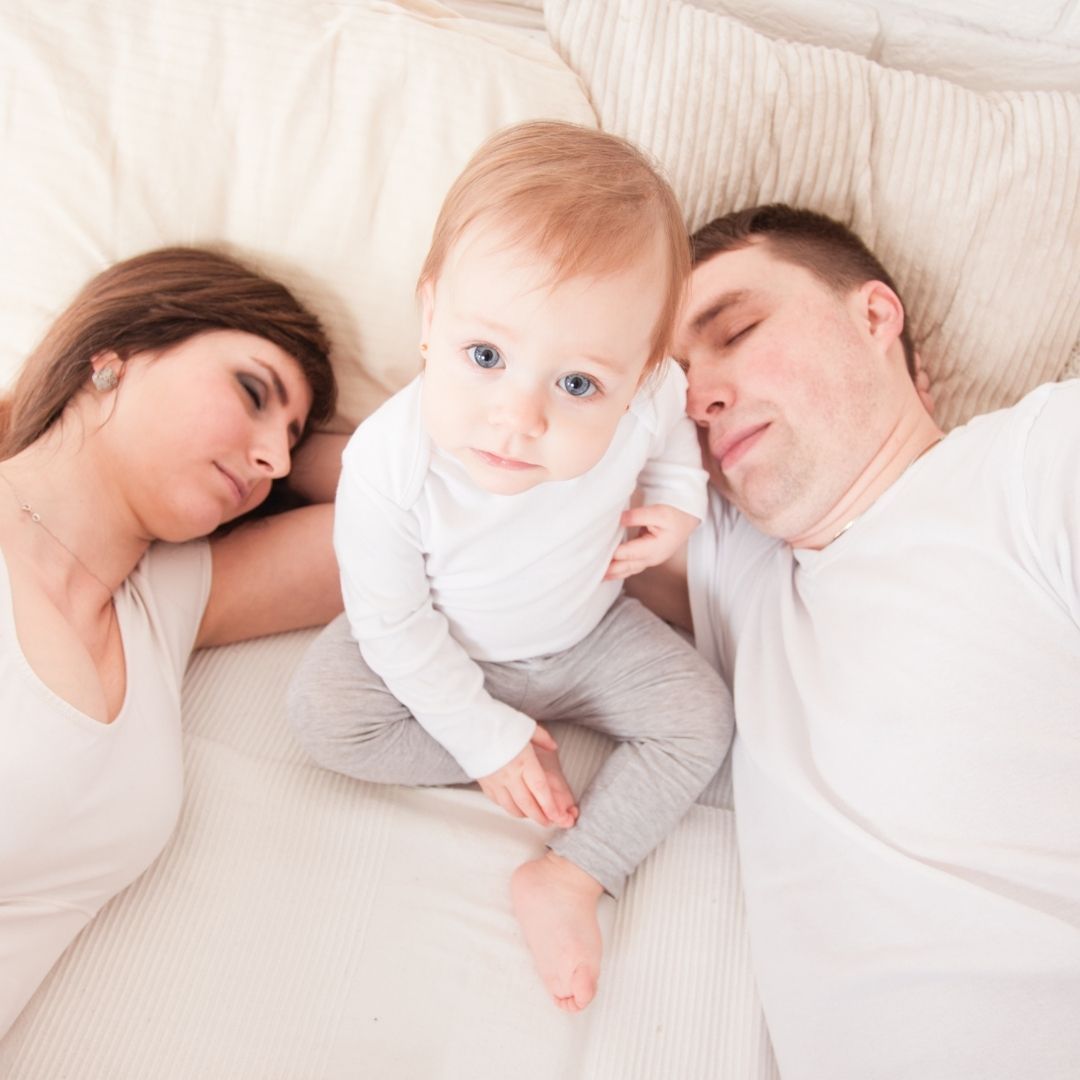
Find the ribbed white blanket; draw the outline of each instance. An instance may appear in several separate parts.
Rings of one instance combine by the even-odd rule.
[[[542,830],[508,818],[474,789],[416,790],[376,787],[327,773],[308,763],[292,742],[281,712],[285,683],[310,635],[302,632],[205,652],[194,658],[185,688],[187,797],[180,825],[166,852],[143,878],[111,903],[69,951],[0,1046],[0,1075],[7,1080],[193,1080],[347,1080],[457,1080],[634,1080],[754,1080],[776,1076],[749,968],[730,809],[697,805],[676,833],[640,868],[621,903],[605,906],[606,958],[600,994],[591,1008],[578,1017],[563,1015],[547,1001],[511,913],[507,885],[513,866],[542,849]],[[579,786],[605,753],[604,742],[590,733],[562,731],[571,781]],[[713,802],[725,800],[723,781],[709,791]]]

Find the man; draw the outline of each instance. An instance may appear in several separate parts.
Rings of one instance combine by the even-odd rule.
[[[738,731],[732,762],[741,860],[756,976],[784,1080],[1080,1077],[1080,381],[1040,388],[1011,409],[977,419],[944,438],[921,402],[902,302],[884,269],[849,230],[816,214],[773,205],[713,221],[694,237],[696,263],[676,349],[689,374],[688,412],[699,425],[714,488],[710,517],[692,538],[688,555],[689,606],[655,605],[677,618],[691,614],[698,647],[733,683]]]

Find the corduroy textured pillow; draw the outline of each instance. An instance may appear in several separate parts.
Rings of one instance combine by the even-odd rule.
[[[693,229],[723,212],[756,203],[780,200],[819,209],[852,225],[892,273],[904,296],[917,342],[933,378],[940,420],[948,426],[1018,399],[1027,389],[1065,374],[1080,332],[1080,95],[1045,91],[982,94],[940,79],[887,69],[843,51],[769,39],[730,18],[674,0],[546,0],[545,15],[556,48],[584,82],[602,127],[631,139],[653,155],[667,171]]]

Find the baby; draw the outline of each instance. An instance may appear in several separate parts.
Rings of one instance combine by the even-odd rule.
[[[334,530],[347,612],[327,628],[304,659],[289,691],[290,718],[305,748],[325,767],[369,781],[418,785],[478,782],[484,793],[511,815],[559,827],[544,855],[518,868],[511,883],[514,909],[543,980],[559,1007],[576,1012],[594,996],[602,953],[596,906],[603,890],[617,898],[629,873],[679,821],[723,760],[733,732],[731,698],[720,678],[679,635],[621,591],[621,579],[664,560],[681,546],[704,513],[707,488],[694,427],[684,414],[685,377],[665,354],[690,262],[687,237],[672,191],[633,147],[612,135],[561,123],[535,121],[500,132],[480,149],[447,194],[420,277],[423,373],[360,425],[344,453]],[[613,738],[616,746],[576,806],[550,735],[537,720],[583,723]],[[627,510],[637,487],[645,505]]]

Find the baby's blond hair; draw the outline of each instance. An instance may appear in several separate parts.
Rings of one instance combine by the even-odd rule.
[[[690,266],[689,238],[673,191],[639,150],[615,135],[568,123],[536,120],[516,125],[495,134],[481,146],[449,189],[438,218],[417,288],[436,283],[450,253],[467,229],[477,222],[494,223],[508,230],[512,242],[552,261],[554,285],[578,275],[600,276],[626,269],[653,252],[658,237],[666,257],[655,269],[664,286],[664,301],[653,337],[646,370],[656,365],[667,353]]]

